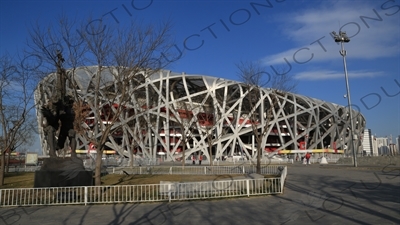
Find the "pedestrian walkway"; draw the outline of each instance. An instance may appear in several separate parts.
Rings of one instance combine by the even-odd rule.
[[[43,225],[64,224],[68,225],[85,224],[187,224],[307,224],[400,224],[400,169],[389,166],[372,169],[330,166],[314,164],[307,166],[297,163],[288,166],[288,175],[285,186],[284,193],[280,195],[216,200],[178,202],[166,203],[124,204],[106,205],[72,206],[0,208],[0,224],[34,224]]]

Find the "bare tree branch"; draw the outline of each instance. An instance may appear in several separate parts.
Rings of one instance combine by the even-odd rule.
[[[242,112],[245,112],[245,115],[240,115],[250,124],[256,141],[257,165],[257,173],[261,173],[261,160],[262,154],[265,150],[265,148],[268,138],[268,132],[272,129],[271,122],[276,116],[276,112],[279,111],[280,106],[281,96],[284,96],[286,92],[294,90],[295,86],[291,78],[288,74],[272,76],[262,67],[260,62],[248,62],[242,61],[236,64],[238,71],[238,75],[240,79],[244,84],[243,93],[244,96],[242,104]]]
[[[0,122],[2,129],[0,132],[0,139],[1,143],[0,148],[1,159],[0,174],[0,185],[1,187],[4,183],[5,163],[6,165],[5,156],[7,152],[8,155],[18,147],[27,144],[31,141],[32,130],[30,128],[32,121],[29,116],[30,113],[34,106],[32,102],[33,98],[33,90],[30,86],[30,80],[29,73],[19,67],[20,63],[19,64],[8,55],[7,54],[0,57]]]

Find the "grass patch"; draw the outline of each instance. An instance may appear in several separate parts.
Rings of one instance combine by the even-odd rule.
[[[30,172],[23,172],[21,173],[9,173],[5,174],[4,181],[4,185],[2,186],[0,186],[1,189],[12,188],[32,188],[34,185],[34,173]]]

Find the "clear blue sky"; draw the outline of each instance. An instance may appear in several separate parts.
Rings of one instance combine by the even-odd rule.
[[[65,13],[72,17],[83,18],[90,14],[95,18],[101,18],[114,25],[119,26],[131,20],[153,23],[170,18],[173,22],[173,32],[180,51],[186,49],[182,58],[167,69],[177,72],[185,72],[191,74],[201,74],[237,80],[235,63],[241,60],[252,61],[262,61],[270,74],[274,74],[271,66],[289,69],[285,59],[290,63],[291,68],[289,72],[298,83],[296,93],[347,106],[346,91],[342,58],[339,53],[340,48],[330,36],[330,32],[344,30],[352,40],[345,45],[347,52],[347,62],[352,103],[366,118],[368,128],[378,136],[400,135],[400,0],[350,1],[345,0],[337,1],[295,1],[255,0],[251,1],[199,0],[176,1],[164,0],[85,1],[15,0],[0,0],[0,41],[1,53],[7,52],[15,53],[24,48],[28,35],[27,31],[31,24],[37,21],[45,25],[52,21],[56,21],[58,15]]]

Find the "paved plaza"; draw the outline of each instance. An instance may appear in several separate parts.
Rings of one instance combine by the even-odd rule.
[[[76,206],[52,206],[0,208],[0,224],[19,224],[46,225],[63,224],[67,225],[86,224],[153,224],[157,225],[166,224],[221,224],[310,224],[400,224],[400,168],[389,165],[380,167],[362,167],[354,168],[350,166],[328,165],[321,165],[316,164],[307,166],[300,164],[289,164],[288,169],[288,175],[283,194],[270,196],[255,196],[248,198],[238,198],[213,200],[132,204]]]

